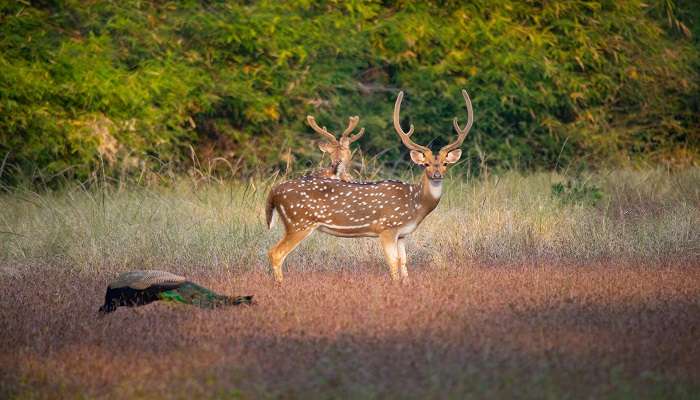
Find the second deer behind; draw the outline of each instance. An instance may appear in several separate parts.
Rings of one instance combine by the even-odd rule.
[[[322,128],[318,126],[313,116],[307,116],[307,121],[311,128],[322,136],[326,141],[319,144],[320,151],[328,153],[331,161],[330,167],[318,171],[313,175],[326,178],[337,179],[345,181],[353,181],[352,177],[349,171],[351,166],[352,152],[349,145],[361,138],[364,133],[364,127],[355,135],[349,136],[352,131],[356,128],[359,122],[359,116],[350,117],[347,128],[342,133],[339,140],[324,127]]]

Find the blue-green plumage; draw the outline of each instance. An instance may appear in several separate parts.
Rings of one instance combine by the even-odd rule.
[[[204,308],[211,308],[226,305],[235,305],[249,302],[248,296],[231,297],[223,295],[220,295],[192,282],[187,281],[176,288],[164,291],[159,294],[159,300],[168,301],[195,305]]]

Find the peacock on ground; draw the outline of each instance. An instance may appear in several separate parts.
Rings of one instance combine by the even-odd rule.
[[[251,304],[253,296],[239,296],[235,297],[220,295],[206,288],[189,281],[185,278],[165,271],[149,270],[139,270],[124,273],[118,276],[116,280],[109,284],[105,297],[105,304],[99,308],[99,313],[104,314],[115,311],[117,307],[122,306],[131,307],[145,305],[155,301],[164,301],[194,305],[203,308],[213,308],[232,305]]]

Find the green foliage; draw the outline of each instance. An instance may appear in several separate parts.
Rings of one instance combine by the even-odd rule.
[[[577,204],[594,206],[602,199],[603,195],[602,190],[588,181],[580,179],[568,179],[565,184],[560,182],[552,185],[552,196],[560,201],[564,204]]]
[[[655,0],[523,2],[509,0],[456,2],[262,1],[247,3],[220,1],[58,1],[1,3],[0,11],[0,117],[0,180],[11,183],[22,172],[49,178],[58,174],[85,178],[101,164],[111,173],[137,172],[158,163],[187,167],[193,146],[200,159],[225,158],[238,173],[269,170],[292,161],[284,151],[291,147],[296,162],[303,167],[320,156],[310,140],[316,138],[304,122],[305,115],[313,113],[322,124],[336,129],[349,115],[358,115],[369,133],[359,142],[366,155],[384,152],[382,161],[401,161],[403,152],[389,122],[394,98],[400,88],[407,92],[403,114],[417,125],[416,140],[439,146],[452,138],[451,118],[467,118],[459,92],[464,87],[471,93],[476,114],[475,127],[465,147],[467,158],[464,168],[480,166],[546,168],[583,162],[592,165],[650,160],[682,164],[697,162],[700,145],[700,47],[690,33],[698,24],[692,1]]]

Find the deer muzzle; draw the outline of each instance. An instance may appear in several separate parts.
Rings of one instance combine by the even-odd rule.
[[[432,180],[441,180],[445,177],[438,171],[436,171],[431,174],[429,174],[429,178]]]

